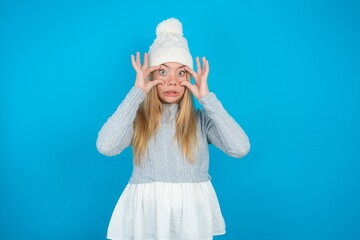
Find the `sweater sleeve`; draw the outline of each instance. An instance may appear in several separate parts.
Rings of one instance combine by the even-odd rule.
[[[99,152],[107,156],[114,156],[120,154],[123,150],[131,144],[134,129],[133,128],[133,123],[135,119],[138,108],[145,98],[146,94],[143,90],[135,86],[133,86],[128,93],[125,98],[117,108],[115,112],[109,117],[98,133],[98,136],[96,142],[96,146]]]
[[[233,157],[240,158],[246,155],[250,150],[250,144],[249,139],[245,132],[240,126],[228,113],[224,108],[219,100],[213,92],[209,92],[198,101],[204,108],[203,112],[204,116],[204,123],[208,141],[211,145],[212,144],[223,151],[228,155]]]

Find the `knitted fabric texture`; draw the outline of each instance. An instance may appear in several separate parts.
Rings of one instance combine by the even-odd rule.
[[[194,164],[189,163],[182,153],[182,151],[173,140],[176,133],[176,115],[179,108],[178,104],[163,104],[163,114],[160,127],[157,132],[156,142],[153,135],[149,141],[146,156],[143,160],[141,165],[133,165],[133,172],[129,182],[132,183],[140,183],[160,181],[161,182],[197,182],[208,181],[210,177],[208,172],[209,168],[209,153],[208,144],[212,144],[223,151],[230,156],[238,158],[242,157],[248,153],[250,149],[249,139],[243,130],[233,118],[226,111],[214,93],[211,92],[204,96],[198,101],[205,107],[197,110],[198,149]],[[126,147],[130,146],[134,130],[133,123],[139,106],[144,99],[146,95],[140,88],[133,86],[130,91],[114,113],[108,119],[99,132],[96,145],[99,152],[107,156],[113,156],[122,152]]]
[[[183,31],[181,22],[175,18],[170,18],[163,21],[158,24],[156,30],[156,34],[157,36],[153,43],[149,49],[149,67],[159,65],[168,62],[175,62],[183,64],[193,69],[193,62],[192,57],[190,53],[187,41],[183,36]]]

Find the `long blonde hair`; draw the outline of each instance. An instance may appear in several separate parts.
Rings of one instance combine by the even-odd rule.
[[[141,162],[141,158],[146,152],[148,142],[153,134],[156,140],[156,133],[161,123],[162,113],[163,111],[161,102],[159,98],[156,86],[154,86],[149,92],[142,103],[140,105],[134,121],[134,132],[131,145],[132,143],[134,158],[134,163],[138,166]],[[190,163],[195,163],[195,156],[197,149],[197,131],[196,114],[194,106],[193,98],[189,89],[185,86],[185,91],[183,96],[179,102],[179,109],[176,116],[176,134],[174,137],[177,141],[184,155]],[[187,79],[190,79],[190,74],[187,72]],[[152,73],[148,78],[152,80]]]

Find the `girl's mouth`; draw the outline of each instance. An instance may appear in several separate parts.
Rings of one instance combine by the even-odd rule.
[[[178,92],[174,91],[168,91],[163,93],[167,96],[169,96],[174,97],[178,95]]]

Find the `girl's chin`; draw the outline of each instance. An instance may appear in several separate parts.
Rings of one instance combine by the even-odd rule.
[[[177,98],[173,98],[165,97],[164,99],[160,99],[162,103],[178,103],[179,101],[179,99]]]
[[[178,103],[178,101],[167,101],[161,100],[162,103],[170,104],[173,103]]]

